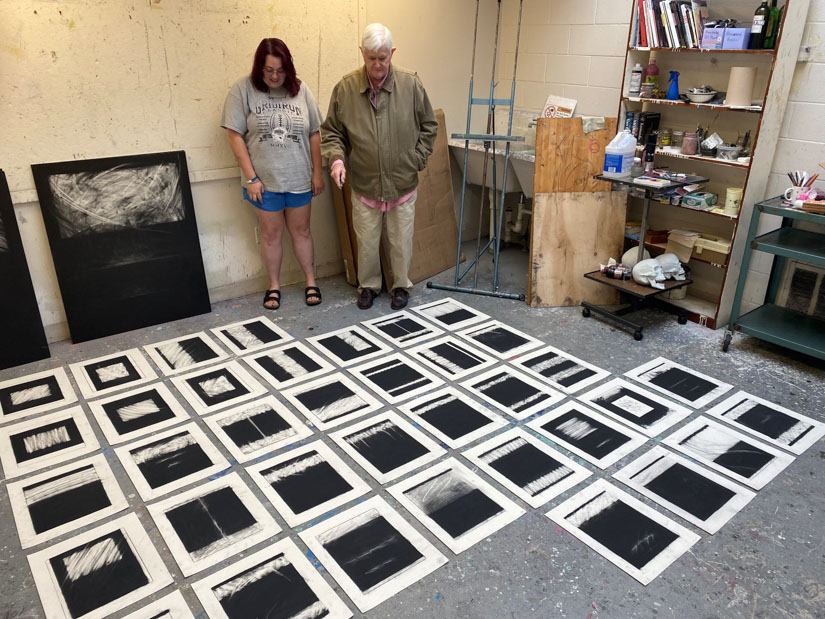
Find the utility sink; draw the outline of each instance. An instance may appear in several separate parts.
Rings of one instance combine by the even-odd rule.
[[[513,166],[513,150],[511,147],[510,164],[505,170],[505,157],[503,149],[496,152],[496,191],[501,191],[506,177],[506,193],[516,193],[521,192],[522,188]],[[482,144],[475,144],[471,142],[468,156],[467,183],[473,185],[481,186],[484,166],[484,150]],[[449,144],[452,155],[462,171],[464,166],[464,141],[450,139]],[[486,187],[489,190],[493,188],[493,157],[491,148],[487,170]],[[532,176],[530,184],[532,188]]]
[[[513,169],[518,180],[522,191],[527,199],[533,199],[534,189],[535,155],[535,150],[526,151],[517,152],[515,157],[511,154],[510,161],[510,165]]]

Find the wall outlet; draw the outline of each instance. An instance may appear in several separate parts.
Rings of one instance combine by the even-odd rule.
[[[261,243],[261,235],[260,228],[256,225],[254,229],[255,235],[256,244],[260,245]]]

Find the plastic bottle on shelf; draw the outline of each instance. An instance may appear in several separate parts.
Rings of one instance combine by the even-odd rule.
[[[605,148],[605,155],[603,173],[605,177],[613,178],[626,177],[630,175],[637,144],[636,139],[628,130],[624,130],[617,134]]]
[[[629,96],[634,97],[638,97],[640,94],[643,70],[642,66],[638,63],[636,63],[632,70],[629,88]]]
[[[659,74],[659,69],[657,65],[655,59],[651,59],[649,64],[644,68],[643,73],[643,82],[654,85],[654,90],[658,88]]]

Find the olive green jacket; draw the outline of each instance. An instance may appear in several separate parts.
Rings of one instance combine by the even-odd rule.
[[[377,96],[377,110],[369,101],[370,87],[364,66],[344,76],[335,87],[332,93],[327,116],[321,128],[322,142],[321,146],[322,154],[331,164],[339,158],[346,162],[349,183],[358,195],[377,201],[393,201],[413,191],[418,186],[418,172],[426,167],[427,159],[432,152],[438,126],[427,94],[417,74],[409,70],[392,65],[389,73]]]

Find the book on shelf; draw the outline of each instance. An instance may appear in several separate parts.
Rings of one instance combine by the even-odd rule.
[[[635,46],[659,48],[699,48],[707,15],[707,0],[636,0],[636,26],[632,40],[635,42]]]
[[[633,183],[648,186],[656,188],[663,188],[669,186],[671,181],[667,179],[659,177],[649,176],[640,176],[633,179]]]

